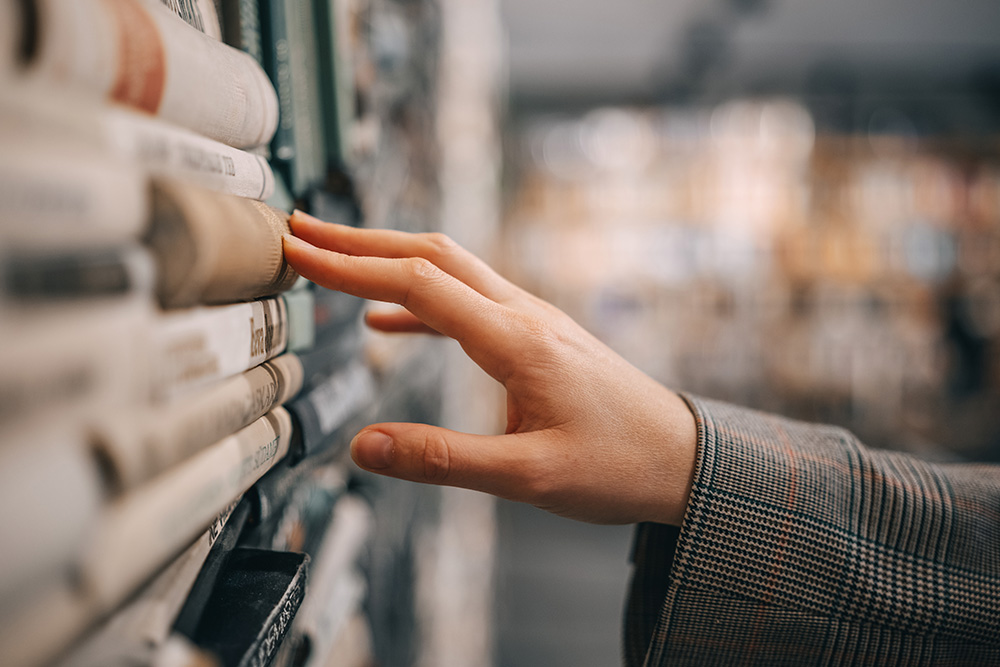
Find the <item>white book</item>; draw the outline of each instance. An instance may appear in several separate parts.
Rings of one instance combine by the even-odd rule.
[[[8,85],[0,95],[0,139],[8,146],[12,140],[20,140],[30,149],[47,149],[48,156],[66,150],[67,143],[78,143],[121,159],[151,175],[171,177],[220,192],[262,200],[274,193],[274,176],[265,158],[227,145],[152,116],[121,105],[104,103],[77,92],[58,89],[40,82]]]
[[[222,440],[114,502],[105,510],[80,563],[80,575],[84,592],[104,608],[113,607],[205,530],[216,516],[287,454],[292,428],[289,414],[280,406],[244,429]]]
[[[284,403],[298,392],[302,385],[303,373],[301,363],[294,354],[285,354],[242,373],[171,402],[142,408],[125,410],[100,421],[95,429],[97,445],[105,460],[117,489],[130,489],[260,418],[274,407]]]
[[[147,400],[150,393],[147,340],[152,317],[152,304],[145,299],[118,298],[83,304],[69,303],[26,309],[0,308],[0,369],[0,428],[6,430],[17,424],[39,419],[50,420],[57,418],[69,424],[81,423],[97,413]]]
[[[39,39],[37,52],[26,68],[25,75],[76,88],[150,113],[239,149],[267,144],[277,127],[278,109],[276,92],[260,65],[251,57],[196,30],[156,0],[34,0],[39,12]]]
[[[0,248],[53,250],[104,247],[138,240],[147,228],[150,208],[147,177],[130,165],[99,151],[59,142],[35,143],[10,141],[10,133],[0,129],[3,149],[0,153]]]
[[[222,41],[222,32],[220,18],[214,0],[160,0],[164,5],[193,27],[218,40]]]
[[[42,423],[34,427],[6,433],[0,444],[0,535],[4,536],[0,541],[0,606],[7,607],[25,598],[30,591],[52,577],[66,574],[88,538],[97,520],[104,498],[104,487],[101,472],[83,433],[79,430]]]
[[[280,296],[257,301],[219,306],[207,306],[167,312],[160,315],[153,329],[148,349],[153,360],[153,395],[159,399],[169,399],[252,368],[284,351],[288,340],[287,311],[284,300]]]

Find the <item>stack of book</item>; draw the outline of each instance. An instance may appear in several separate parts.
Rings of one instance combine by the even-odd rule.
[[[302,664],[303,646],[312,646],[313,661],[323,661],[356,619],[365,584],[356,563],[372,528],[371,510],[347,488],[343,446],[375,405],[376,379],[360,359],[360,300],[309,285],[285,263],[281,249],[291,206],[320,202],[343,222],[359,224],[357,204],[329,182],[350,160],[351,49],[330,39],[347,17],[340,1],[248,0],[30,0],[0,3],[0,341],[0,648],[4,665],[269,664],[281,651],[284,664]],[[317,593],[306,596],[310,556]]]

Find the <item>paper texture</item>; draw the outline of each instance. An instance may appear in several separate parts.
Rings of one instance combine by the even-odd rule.
[[[163,307],[174,308],[206,303],[224,303],[277,294],[290,288],[298,276],[283,259],[282,235],[290,232],[287,214],[260,202],[216,193],[171,181],[155,180],[152,189],[153,218],[148,243],[157,257],[160,270],[158,293]]]
[[[160,317],[154,328],[149,350],[153,360],[153,395],[160,400],[170,398],[244,371],[280,354],[286,347],[288,336],[286,306],[280,296],[259,301],[221,306],[195,308],[170,312]]]
[[[171,403],[126,412],[106,420],[96,428],[98,446],[105,456],[119,488],[131,488],[193,455],[205,447],[246,426],[295,395],[302,386],[302,367],[297,357],[287,354]]]
[[[38,53],[27,69],[28,75],[68,85],[153,114],[239,149],[267,144],[277,125],[277,96],[266,75],[253,58],[192,28],[157,0],[37,0],[41,27]]]
[[[283,408],[275,408],[272,412],[235,434],[224,439],[117,501],[105,511],[81,564],[81,572],[86,592],[107,606],[115,604],[199,534],[235,498],[245,491],[287,453],[291,434],[291,419]]]

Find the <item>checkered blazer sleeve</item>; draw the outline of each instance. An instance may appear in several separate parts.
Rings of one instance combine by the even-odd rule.
[[[625,615],[624,656],[626,665],[768,665],[1000,665],[1000,467],[984,465],[932,465],[902,454],[868,449],[846,430],[793,421],[721,403],[686,396],[698,422],[699,444],[693,487],[682,528],[643,523],[636,530],[633,578]]]

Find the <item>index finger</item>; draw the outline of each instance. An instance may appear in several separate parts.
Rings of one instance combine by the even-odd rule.
[[[489,374],[502,383],[508,376],[517,352],[514,347],[521,336],[515,335],[522,316],[509,308],[491,300],[423,258],[401,258],[357,257],[319,248],[293,236],[284,235],[284,251],[286,260],[301,275],[325,287],[363,298],[400,304],[431,328],[458,341],[469,356]]]

